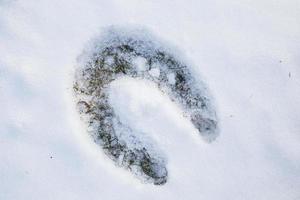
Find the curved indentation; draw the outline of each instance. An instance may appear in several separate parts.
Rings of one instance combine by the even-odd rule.
[[[74,89],[77,99],[78,109],[82,117],[88,126],[88,130],[91,134],[96,142],[101,145],[107,155],[119,165],[129,169],[136,175],[145,181],[152,182],[155,184],[162,184],[166,183],[168,175],[166,164],[166,160],[152,141],[142,141],[132,129],[121,122],[108,101],[108,87],[111,82],[120,77],[126,76],[136,78],[142,78],[155,82],[161,90],[169,95],[172,100],[182,107],[184,112],[199,131],[200,134],[205,140],[210,142],[216,138],[218,131],[217,120],[215,111],[212,105],[206,88],[200,80],[196,81],[191,72],[191,70],[183,61],[178,59],[175,54],[147,32],[138,30],[127,30],[116,28],[109,28],[103,33],[101,37],[92,41],[91,45],[80,57],[74,84]]]

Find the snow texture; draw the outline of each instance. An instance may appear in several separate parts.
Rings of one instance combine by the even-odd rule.
[[[158,1],[116,0],[109,1],[95,0],[78,1],[44,0],[35,1],[1,0],[0,5],[0,132],[0,200],[42,199],[51,200],[81,199],[98,200],[140,199],[151,200],[176,199],[195,200],[204,199],[287,200],[300,198],[300,122],[300,57],[300,5],[298,0],[251,0],[233,1],[189,0],[185,1],[173,0]],[[175,103],[151,81],[128,78],[116,79],[110,86],[110,101],[121,122],[150,138],[167,162],[168,180],[162,187],[142,183],[127,170],[115,166],[98,145],[90,139],[75,107],[72,84],[76,59],[90,39],[97,35],[103,27],[128,24],[146,28],[162,40],[183,52],[175,55],[186,55],[185,64],[191,67],[196,81],[201,80],[208,86],[216,104],[220,134],[213,143],[204,142],[190,120],[182,115],[182,109]]]

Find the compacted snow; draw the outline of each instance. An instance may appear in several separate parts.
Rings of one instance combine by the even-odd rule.
[[[300,62],[299,58],[300,42],[300,2],[295,0],[287,1],[184,1],[119,1],[48,1],[11,1],[0,1],[0,104],[2,111],[0,117],[0,199],[173,199],[300,199],[300,193],[300,78]],[[76,99],[73,94],[73,79],[79,56],[96,35],[104,28],[113,25],[127,27],[131,26],[144,28],[165,41],[178,57],[184,57],[196,80],[208,87],[218,117],[219,135],[213,142],[207,143],[180,107],[152,81],[135,78],[122,77],[113,81],[108,88],[109,102],[122,123],[141,134],[141,138],[154,143],[153,147],[163,159],[168,173],[168,181],[163,185],[155,185],[142,182],[125,169],[117,167],[90,136],[76,109]],[[143,72],[147,62],[141,57],[131,63]],[[164,73],[158,66],[148,72],[154,79]],[[171,85],[176,83],[176,74],[169,73],[165,80]]]

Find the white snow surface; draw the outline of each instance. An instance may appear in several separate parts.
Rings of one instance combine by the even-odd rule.
[[[186,199],[300,199],[300,24],[300,2],[296,0],[215,1],[207,0],[192,0],[182,1],[176,0],[154,1],[121,0],[103,1],[89,0],[83,1],[39,0],[13,1],[1,0],[0,5],[0,143],[0,199],[52,199],[96,199]],[[162,186],[141,183],[126,170],[116,167],[113,163],[91,139],[84,129],[74,106],[74,99],[72,95],[72,80],[77,57],[82,51],[86,43],[103,28],[112,25],[132,25],[145,27],[180,50],[195,67],[194,71],[201,76],[213,95],[216,103],[220,124],[220,135],[217,140],[209,144],[203,141],[189,121],[183,117],[180,109],[151,83],[143,80],[123,79],[115,81],[111,87],[111,102],[122,120],[143,133],[156,142],[167,158],[167,166],[169,174],[168,182]]]

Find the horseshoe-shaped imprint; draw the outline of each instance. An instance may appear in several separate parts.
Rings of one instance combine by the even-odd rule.
[[[217,119],[215,111],[212,105],[206,88],[203,83],[196,79],[192,76],[191,69],[183,61],[176,58],[172,51],[156,39],[148,32],[141,30],[134,29],[130,30],[119,28],[111,27],[102,33],[101,37],[92,41],[90,46],[83,53],[79,58],[75,76],[74,89],[76,96],[78,109],[81,116],[88,126],[88,131],[93,137],[95,142],[102,146],[106,154],[118,165],[127,168],[143,181],[150,182],[159,185],[166,183],[168,175],[166,164],[166,160],[151,141],[147,142],[140,140],[137,134],[132,129],[121,122],[109,103],[108,94],[109,84],[117,78],[125,76],[150,80],[156,83],[161,90],[169,95],[172,101],[176,102],[190,119],[201,135],[205,140],[209,142],[215,139],[218,134]],[[124,135],[131,136],[126,138]]]

